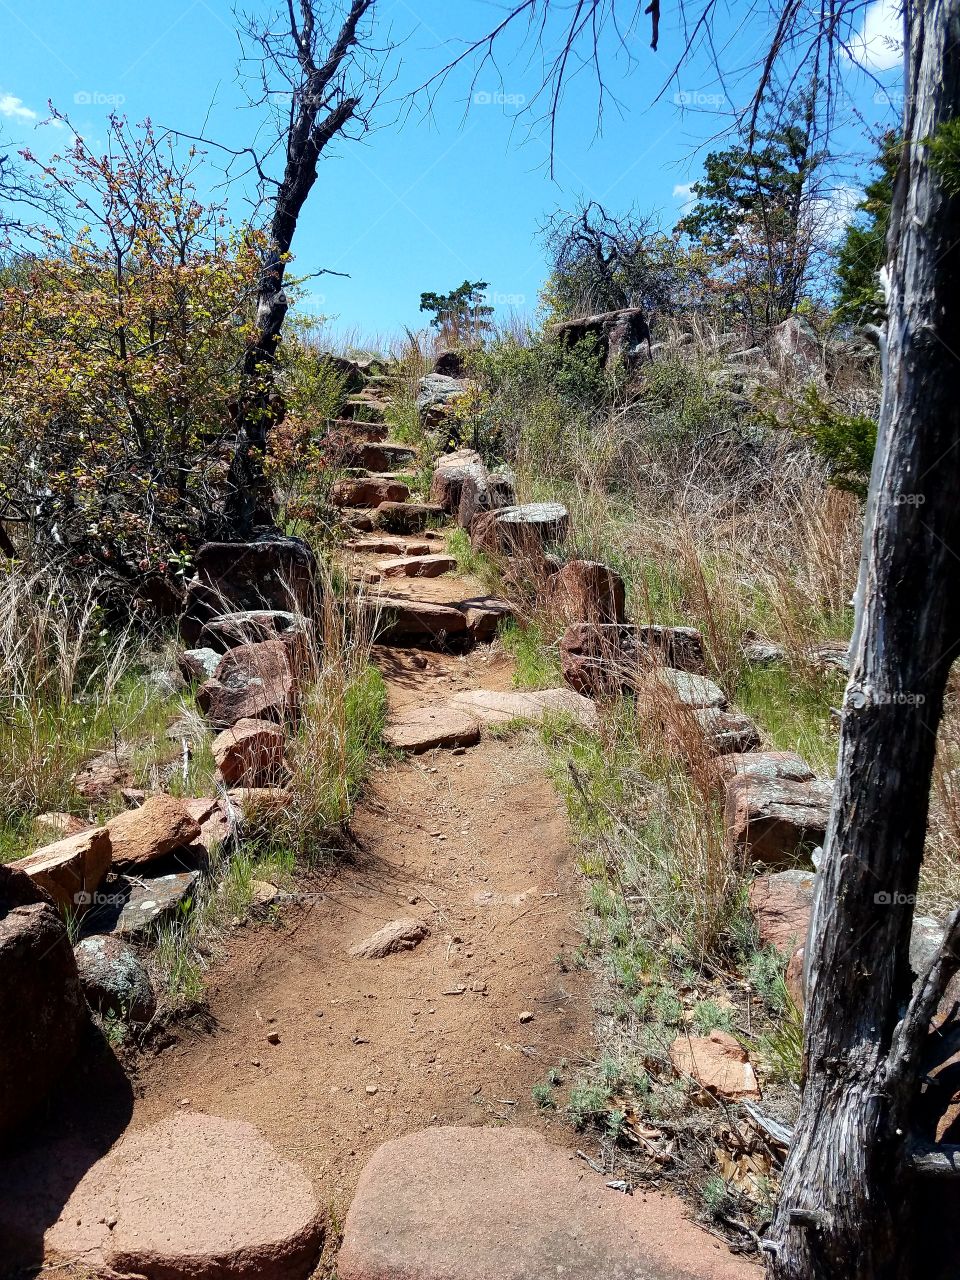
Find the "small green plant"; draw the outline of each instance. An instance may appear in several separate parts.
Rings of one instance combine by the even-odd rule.
[[[567,1108],[571,1120],[576,1128],[581,1129],[593,1120],[602,1120],[606,1113],[609,1096],[609,1089],[595,1083],[582,1083],[574,1086],[571,1090]]]
[[[554,1109],[556,1105],[551,1085],[548,1083],[537,1083],[532,1086],[531,1093],[534,1101],[540,1108],[545,1110]]]
[[[732,1013],[730,1009],[721,1007],[711,1000],[706,1000],[699,1003],[692,1011],[692,1022],[699,1035],[704,1036],[715,1030],[719,1030],[728,1032],[732,1030]]]
[[[532,689],[558,687],[562,682],[559,664],[559,655],[555,647],[548,643],[543,628],[535,622],[528,622],[525,626],[512,620],[503,625],[500,635],[505,648],[513,657],[515,666],[513,678],[514,687]]]

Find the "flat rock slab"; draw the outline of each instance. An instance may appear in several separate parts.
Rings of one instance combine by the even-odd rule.
[[[507,691],[477,690],[458,693],[451,700],[451,706],[469,713],[484,723],[506,723],[517,719],[539,722],[548,714],[569,715],[587,727],[592,728],[598,724],[598,714],[595,706],[591,700],[569,689],[550,689],[534,691]]]
[[[193,895],[199,876],[198,870],[186,870],[158,876],[129,878],[122,876],[110,878],[94,896],[84,921],[84,933],[111,934],[131,940],[145,937],[155,923],[181,910]]]
[[[789,955],[806,940],[812,908],[815,880],[814,873],[796,869],[786,871],[758,877],[751,884],[749,890],[749,906],[757,926],[761,942],[774,947]]]
[[[605,1188],[603,1179],[535,1132],[524,1128],[437,1127],[384,1143],[367,1163],[348,1214],[336,1273],[343,1280],[600,1280],[758,1280],[760,1270],[732,1256],[722,1245],[684,1218],[680,1201],[651,1192],[627,1196]]]
[[[180,1112],[149,1128],[127,1136],[82,1178],[46,1237],[47,1248],[68,1259],[81,1258],[89,1265],[154,1280],[299,1280],[309,1275],[321,1250],[324,1226],[312,1186],[298,1166],[283,1161],[255,1127],[246,1123],[201,1114]]]
[[[429,934],[429,928],[424,921],[413,918],[401,918],[387,923],[373,934],[350,948],[349,954],[357,958],[380,959],[401,951],[413,949]]]
[[[728,706],[728,698],[717,684],[704,676],[687,671],[670,668],[663,668],[656,671],[657,679],[667,686],[681,704],[696,710],[712,708],[722,710]]]
[[[405,708],[389,721],[382,736],[389,747],[414,753],[440,748],[466,747],[475,745],[480,740],[480,729],[476,719],[470,713],[444,706]]]
[[[450,638],[463,637],[468,633],[465,613],[451,606],[397,596],[382,595],[368,598],[364,608],[374,614],[378,643],[398,644],[443,643]]]
[[[680,1075],[690,1078],[709,1092],[730,1100],[761,1097],[754,1070],[744,1049],[730,1034],[715,1029],[709,1036],[697,1037],[680,1036],[671,1044],[669,1052],[672,1063]]]
[[[456,568],[456,559],[452,556],[441,554],[422,554],[418,555],[407,555],[379,562],[376,568],[382,577],[436,577],[452,571]]]

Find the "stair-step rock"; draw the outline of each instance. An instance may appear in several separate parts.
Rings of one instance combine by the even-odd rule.
[[[799,869],[789,870],[756,877],[750,885],[748,897],[750,910],[756,924],[761,943],[765,946],[772,946],[788,956],[805,942],[811,914],[815,881],[815,873]]]
[[[386,440],[389,432],[387,424],[383,422],[367,422],[351,418],[335,418],[327,421],[327,445],[349,449],[354,442],[361,442],[379,443]]]
[[[410,466],[415,461],[416,451],[408,446],[393,443],[365,442],[350,450],[348,465],[364,468],[372,473],[393,472]]]
[[[734,1255],[688,1220],[680,1200],[650,1190],[630,1197],[607,1189],[604,1178],[575,1160],[566,1148],[552,1145],[537,1131],[516,1127],[435,1127],[385,1142],[366,1163],[344,1225],[343,1240],[336,1265],[340,1280],[558,1280],[754,1280],[758,1269]]]
[[[388,404],[378,397],[361,392],[345,400],[341,416],[349,420],[380,423],[384,423]]]
[[[106,827],[90,827],[80,832],[57,841],[9,864],[12,869],[26,875],[40,889],[49,895],[60,909],[78,915],[86,911],[110,868],[112,859],[111,837]]]
[[[415,556],[407,555],[379,562],[375,567],[382,577],[436,577],[452,571],[456,568],[456,558],[442,554],[426,554]]]
[[[816,777],[809,764],[794,752],[763,752],[733,753],[718,758],[716,763],[720,778],[725,782],[740,774],[771,779],[779,779],[798,782],[807,782]]]
[[[464,613],[452,606],[411,599],[400,596],[380,595],[368,598],[364,603],[365,613],[375,625],[378,643],[406,645],[442,643],[468,637],[467,622]]]
[[[497,597],[483,596],[460,601],[456,607],[464,613],[469,631],[474,640],[479,643],[487,643],[493,640],[501,624],[516,616],[516,610],[510,602]]]
[[[336,482],[330,499],[335,506],[342,507],[376,508],[385,502],[404,504],[409,496],[409,488],[401,482],[383,477],[372,476],[352,479],[343,479]]]
[[[727,784],[724,821],[729,847],[738,857],[771,865],[795,863],[799,859],[808,859],[813,848],[823,843],[833,795],[833,783],[819,778],[803,782],[740,773]]]
[[[298,1166],[282,1159],[255,1127],[241,1121],[181,1110],[152,1126],[127,1133],[83,1175],[45,1237],[49,1249],[68,1260],[79,1259],[98,1273],[141,1276],[157,1280],[303,1280],[312,1273],[322,1246],[324,1222],[311,1184]]]
[[[427,707],[405,707],[390,717],[383,734],[384,741],[392,748],[413,753],[418,753],[440,748],[466,747],[475,745],[480,740],[480,728],[475,716],[449,706],[431,706]]]
[[[484,690],[462,691],[451,698],[451,706],[468,712],[484,723],[508,723],[515,720],[541,721],[550,714],[569,716],[589,728],[595,728],[599,722],[596,706],[591,700],[566,688],[529,691],[506,691]]]
[[[414,534],[422,532],[431,520],[441,519],[444,513],[442,507],[434,503],[416,503],[385,498],[377,507],[373,514],[373,527],[400,534]]]

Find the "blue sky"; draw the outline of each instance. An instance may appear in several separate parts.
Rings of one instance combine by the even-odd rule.
[[[498,317],[533,314],[546,268],[536,228],[556,207],[571,208],[581,195],[611,208],[656,211],[669,229],[681,212],[687,184],[698,176],[705,146],[722,130],[737,93],[746,96],[750,64],[764,47],[765,26],[742,21],[746,6],[730,3],[720,13],[717,36],[731,79],[721,85],[705,58],[694,59],[658,101],[654,102],[682,48],[682,35],[665,4],[659,53],[650,52],[647,20],[627,37],[632,61],[607,43],[605,65],[610,94],[600,135],[596,127],[596,82],[587,71],[568,83],[559,119],[554,177],[548,173],[549,135],[529,105],[541,80],[540,54],[516,31],[498,48],[497,67],[485,66],[471,85],[475,63],[452,76],[438,91],[431,113],[399,111],[403,97],[447,63],[467,39],[494,25],[502,9],[486,0],[379,0],[378,29],[400,43],[392,62],[396,78],[381,111],[382,127],[361,144],[345,143],[324,161],[295,243],[297,271],[306,274],[325,267],[349,273],[349,279],[324,275],[309,283],[308,309],[334,317],[334,329],[384,337],[424,323],[418,307],[421,290],[446,291],[466,278],[487,280]],[[0,0],[0,125],[6,142],[48,156],[63,140],[63,132],[43,122],[48,98],[95,144],[110,110],[191,132],[202,129],[233,146],[246,143],[259,122],[235,81],[238,46],[230,0],[158,0],[122,5],[113,0],[47,0],[27,7]],[[835,143],[843,158],[835,196],[838,220],[864,170],[866,128],[894,122],[900,81],[899,29],[894,0],[879,0],[868,9],[856,52],[869,74],[849,63],[843,78],[849,96]],[[242,190],[231,194],[234,216],[243,217]],[[261,0],[248,0],[247,8],[266,14],[274,8]]]

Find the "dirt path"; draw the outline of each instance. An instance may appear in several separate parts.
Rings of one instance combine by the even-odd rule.
[[[186,1034],[156,1058],[145,1061],[137,1081],[132,1126],[154,1122],[178,1107],[253,1121],[282,1153],[300,1161],[324,1202],[344,1213],[366,1159],[383,1140],[436,1123],[519,1123],[564,1132],[531,1098],[531,1087],[562,1060],[575,1060],[588,1049],[592,1021],[586,977],[571,962],[579,941],[576,873],[565,816],[533,744],[487,737],[475,748],[418,755],[377,770],[350,826],[357,844],[353,857],[305,886],[315,900],[282,910],[277,928],[249,926],[233,931],[227,957],[209,973],[208,1003],[215,1030],[208,1034]],[[480,646],[465,657],[419,650],[377,648],[374,656],[387,681],[391,708],[442,701],[457,690],[510,687],[511,661],[501,652]],[[389,920],[410,916],[425,920],[431,933],[417,949],[378,960],[352,958],[348,949]],[[452,601],[478,594],[477,584],[449,576],[426,583],[403,582],[396,592]]]

